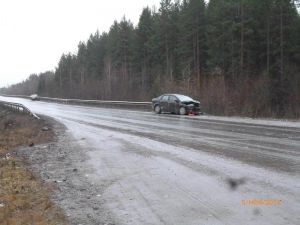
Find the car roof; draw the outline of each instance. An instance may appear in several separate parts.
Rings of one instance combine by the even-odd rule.
[[[169,93],[165,93],[167,94],[163,94],[162,96],[167,95],[172,95],[175,96],[180,95],[182,94]]]
[[[186,95],[173,93],[167,93],[160,96],[168,95],[171,95],[176,97],[185,96],[190,97],[191,99],[191,97]]]

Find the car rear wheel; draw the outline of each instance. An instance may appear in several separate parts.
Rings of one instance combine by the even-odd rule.
[[[179,112],[180,115],[186,115],[186,109],[184,107],[180,107]]]
[[[154,109],[154,110],[156,114],[160,114],[161,113],[161,109],[159,105],[156,105]]]

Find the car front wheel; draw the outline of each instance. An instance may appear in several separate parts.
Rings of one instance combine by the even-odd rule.
[[[154,109],[154,110],[156,114],[160,114],[161,113],[161,109],[159,105],[156,105]]]
[[[186,115],[186,109],[184,107],[180,107],[179,112],[180,115]]]

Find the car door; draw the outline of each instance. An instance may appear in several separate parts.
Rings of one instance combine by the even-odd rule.
[[[169,111],[168,107],[168,103],[169,95],[165,95],[163,96],[162,97],[160,103],[161,111],[164,112],[169,112],[168,109]]]
[[[175,96],[171,95],[169,96],[168,105],[168,112],[175,113],[177,113],[178,109],[178,105],[179,105],[178,103],[179,101]]]

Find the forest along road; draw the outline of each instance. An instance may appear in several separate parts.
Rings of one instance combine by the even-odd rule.
[[[107,201],[105,206],[112,214],[117,224],[185,224],[189,225],[226,224],[299,224],[300,218],[300,127],[299,122],[291,123],[253,122],[241,119],[234,121],[226,117],[159,115],[149,112],[66,105],[13,98],[0,97],[0,100],[4,100],[22,103],[36,113],[49,116],[64,124],[75,139],[80,140],[79,145],[86,153],[89,159],[85,165],[92,166],[93,170],[89,176],[90,182],[100,185],[106,184],[106,188],[102,196]]]

